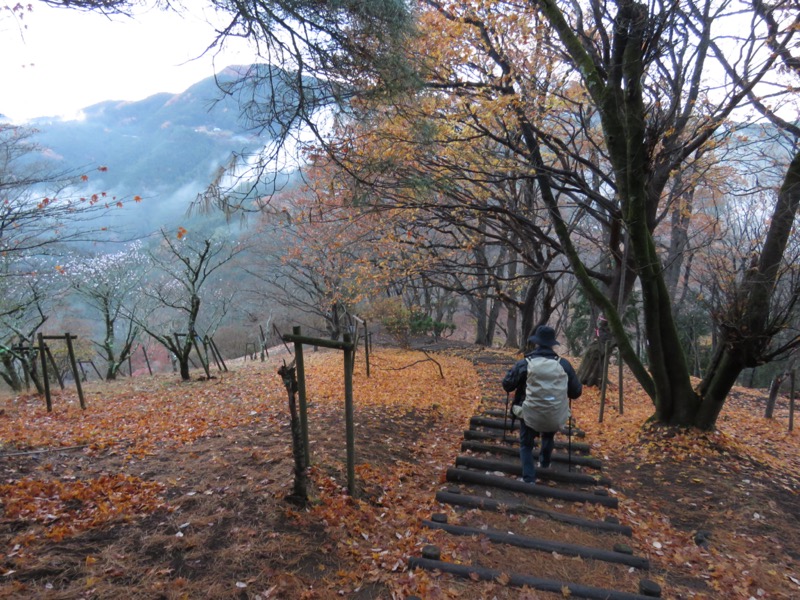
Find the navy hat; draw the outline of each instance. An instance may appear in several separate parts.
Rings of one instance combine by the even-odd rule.
[[[528,338],[528,343],[532,345],[536,344],[540,346],[552,347],[560,343],[556,340],[555,330],[551,327],[544,325],[537,327],[535,334]]]

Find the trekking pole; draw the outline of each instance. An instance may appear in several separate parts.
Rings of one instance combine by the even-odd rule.
[[[571,397],[569,400],[569,410],[570,414],[569,418],[568,435],[568,472],[571,472],[571,445],[572,429],[572,425],[573,419],[571,409]]]
[[[505,405],[504,417],[503,438],[503,443],[508,443],[506,438],[507,430],[507,421],[509,401],[510,396],[510,392],[507,392],[506,404]],[[513,427],[513,420],[512,425]]]

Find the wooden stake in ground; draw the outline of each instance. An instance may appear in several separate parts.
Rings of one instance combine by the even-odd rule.
[[[298,386],[294,361],[289,365],[285,364],[279,368],[278,373],[282,379],[287,391],[290,411],[292,444],[293,456],[295,465],[294,470],[294,485],[292,494],[287,496],[286,500],[296,504],[304,506],[308,504],[308,480],[306,452],[296,401]]]
[[[793,370],[790,375],[790,390],[789,413],[789,432],[793,431],[794,425],[795,396],[795,371]]]
[[[42,378],[46,402],[47,412],[52,412],[52,400],[50,392],[49,379],[47,371],[47,358],[45,350],[45,345],[44,338],[42,333],[38,333],[39,351],[41,361],[42,373]]]
[[[86,410],[86,405],[81,383],[73,346],[72,340],[78,336],[74,336],[67,332],[64,336],[66,343],[70,362],[72,369],[79,398],[80,406],[82,410]]]
[[[306,465],[310,464],[305,396],[305,381],[302,346],[307,344],[343,350],[344,358],[345,416],[346,434],[348,493],[352,496],[356,496],[355,473],[355,463],[353,389],[353,378],[355,347],[349,333],[345,333],[342,342],[318,338],[302,336],[300,326],[294,326],[292,335],[282,335],[281,339],[285,342],[290,341],[295,344],[295,359],[297,366],[297,374],[295,380],[295,389],[300,391],[300,418],[302,435],[305,441]]]
[[[146,350],[146,348],[142,345],[141,347],[143,352],[144,358],[148,369],[149,375],[153,375],[151,366]]]

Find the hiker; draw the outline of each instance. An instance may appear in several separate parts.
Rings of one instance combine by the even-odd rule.
[[[542,439],[539,462],[541,468],[549,468],[554,444],[554,435],[570,417],[569,400],[579,398],[582,392],[582,384],[571,364],[565,359],[558,356],[553,348],[558,344],[554,328],[544,325],[538,327],[533,335],[527,340],[529,349],[524,358],[517,362],[505,375],[502,385],[506,392],[515,392],[512,410],[520,420],[520,453],[524,482],[534,483],[536,475],[533,453],[536,438],[540,435]]]

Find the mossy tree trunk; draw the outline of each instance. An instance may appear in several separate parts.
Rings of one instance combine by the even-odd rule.
[[[645,369],[628,340],[614,302],[596,286],[572,243],[543,160],[534,127],[522,120],[522,127],[544,200],[550,212],[558,237],[587,296],[605,313],[622,356],[655,404],[654,420],[659,423],[713,429],[728,393],[741,371],[765,359],[766,346],[777,331],[769,321],[772,296],[778,272],[797,211],[800,194],[800,157],[796,156],[790,166],[775,209],[760,257],[737,287],[736,297],[731,301],[715,356],[699,389],[693,389],[685,355],[674,319],[672,302],[653,234],[658,206],[672,170],[680,167],[682,159],[658,163],[648,129],[649,117],[643,87],[646,48],[659,42],[648,25],[652,22],[646,5],[628,0],[618,1],[610,45],[611,52],[605,58],[590,52],[557,4],[547,0],[537,3],[573,61],[600,116],[620,208],[618,217],[626,230],[641,291],[649,368]],[[710,139],[711,129],[696,134],[691,146],[675,147],[675,155],[684,157]],[[709,23],[696,21],[700,52],[706,52],[711,43]],[[732,94],[727,109],[714,116],[720,124],[742,97],[744,93]],[[677,139],[677,127],[657,139],[663,145]],[[686,127],[686,119],[676,124]]]
[[[800,202],[800,151],[791,162],[778,196],[760,256],[750,270],[746,272],[737,289],[734,297],[729,299],[727,310],[723,320],[722,337],[707,373],[699,388],[702,399],[702,406],[693,424],[704,429],[712,428],[724,404],[725,399],[743,369],[755,367],[764,360],[769,342],[780,330],[782,322],[771,321],[773,294],[783,257],[790,238]]]

